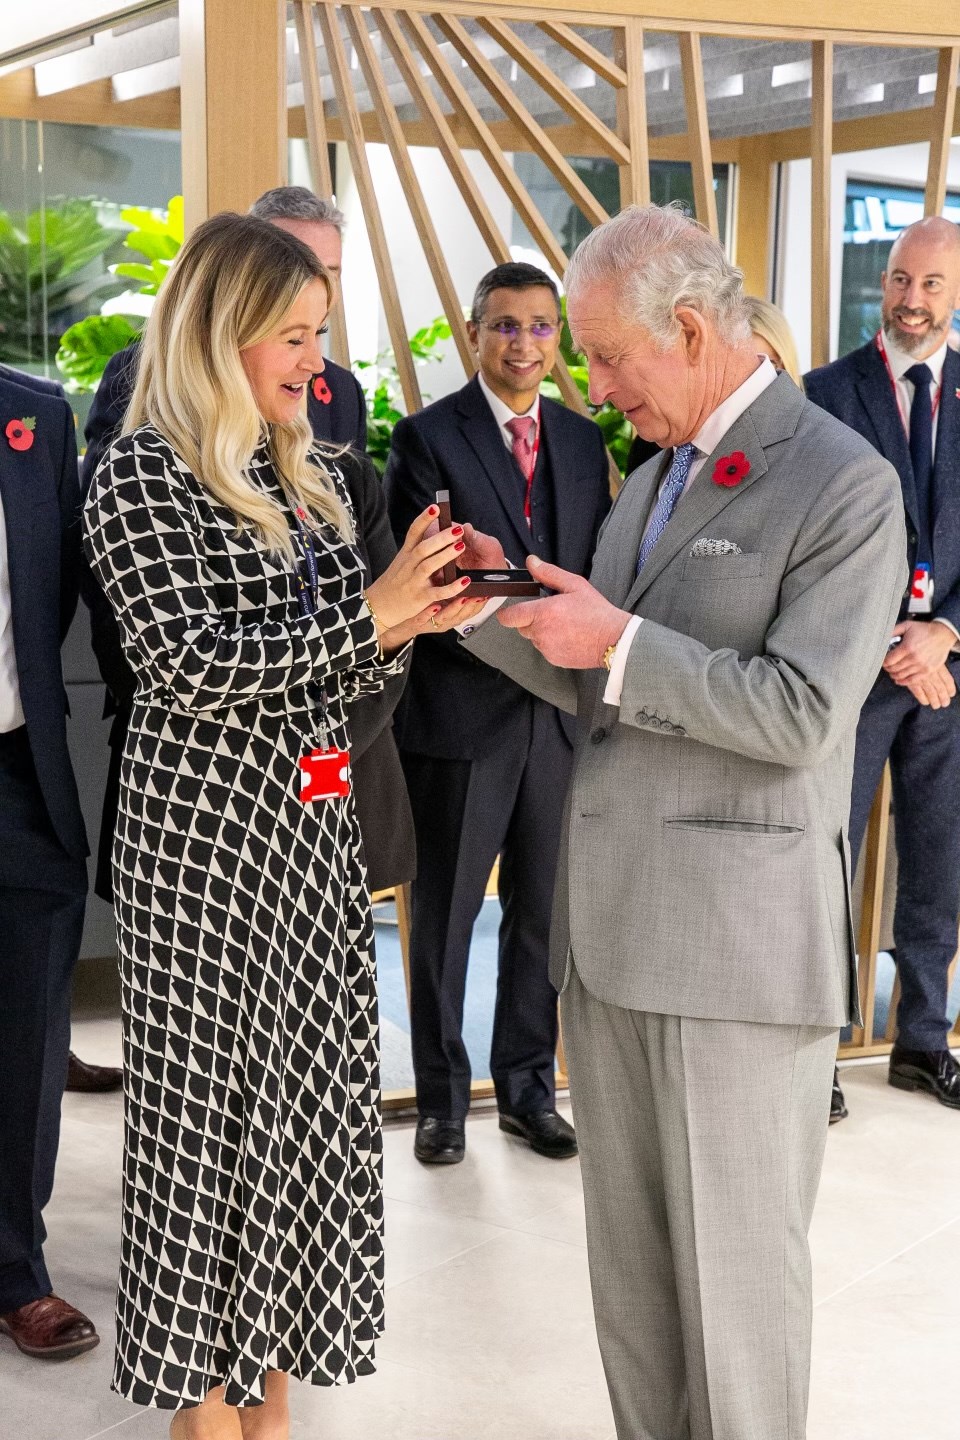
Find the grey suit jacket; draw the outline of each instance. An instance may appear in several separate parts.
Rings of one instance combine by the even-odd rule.
[[[839,1026],[858,1014],[847,834],[856,720],[883,658],[905,580],[902,501],[896,472],[861,437],[808,402],[786,376],[780,376],[733,425],[681,500],[639,577],[634,573],[641,537],[667,460],[653,459],[629,477],[601,534],[590,579],[614,604],[644,617],[629,654],[619,708],[603,704],[606,671],[563,671],[550,666],[519,634],[488,620],[467,642],[472,651],[578,719],[566,836],[557,883],[551,951],[552,979],[562,989],[572,955],[585,987],[607,1003],[659,1013],[771,1023]],[[717,459],[742,449],[751,470],[736,487],[724,488],[711,479]],[[727,539],[742,552],[690,555],[698,539]]]

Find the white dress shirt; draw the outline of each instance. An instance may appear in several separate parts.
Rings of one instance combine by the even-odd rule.
[[[881,338],[887,361],[894,378],[894,388],[901,417],[909,437],[909,420],[915,389],[914,383],[905,378],[905,372],[918,363],[925,363],[931,371],[932,379],[930,389],[932,405],[936,405],[936,399],[940,388],[947,349],[946,339],[937,350],[923,362],[918,362],[915,356],[904,351],[884,333]],[[933,453],[935,456],[939,411],[939,405],[933,413]]]
[[[5,519],[2,501],[0,498],[0,733],[12,731],[25,723],[20,697],[13,633],[10,579]]]
[[[759,365],[744,382],[711,413],[693,440],[697,453],[690,465],[684,488],[677,505],[681,505],[690,486],[702,469],[709,455],[721,445],[724,437],[738,419],[777,378],[777,373],[769,357],[763,357]],[[611,659],[610,674],[604,693],[604,703],[615,706],[619,705],[629,650],[643,618],[634,615],[625,628]],[[655,500],[643,535],[649,527],[656,502]],[[668,466],[657,497],[665,484]]]
[[[491,389],[480,370],[477,377],[481,389],[497,422],[505,448],[512,454],[514,441],[514,436],[507,426],[511,420],[522,417],[533,418],[536,428],[533,435],[538,433],[540,401],[539,394],[535,396],[533,402],[526,411],[516,413]]]

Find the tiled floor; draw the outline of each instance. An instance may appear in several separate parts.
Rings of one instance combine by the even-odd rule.
[[[389,1128],[386,1137],[388,1320],[377,1376],[336,1392],[295,1386],[293,1434],[299,1440],[614,1440],[592,1325],[578,1165],[544,1161],[500,1134],[489,1111],[469,1121],[467,1160],[457,1169],[430,1171],[412,1160],[410,1127]],[[956,1381],[960,1336],[960,1115],[887,1087],[883,1065],[848,1067],[843,1074],[851,1118],[830,1132],[826,1169],[813,1231],[816,1309],[809,1440],[949,1440],[960,1434]],[[49,1209],[49,1259],[58,1289],[94,1317],[105,1340],[96,1352],[58,1367],[25,1360],[0,1340],[0,1435],[11,1440],[162,1440],[170,1417],[135,1410],[108,1392],[112,1299],[117,1254],[120,1099],[68,1096],[56,1195]],[[108,1060],[118,1056],[117,1027],[111,1020],[90,1020],[75,1029],[75,1045],[86,1058]]]

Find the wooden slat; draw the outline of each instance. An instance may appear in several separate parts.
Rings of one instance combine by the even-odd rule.
[[[715,237],[719,236],[710,139],[700,39],[699,34],[689,33],[679,36],[681,62],[690,150],[696,217]]]
[[[943,47],[939,53],[936,91],[933,112],[929,159],[924,201],[924,215],[939,216],[944,208],[950,147],[957,97],[957,74],[960,46]]]
[[[329,142],[320,84],[319,61],[313,24],[313,7],[309,0],[294,0],[294,15],[298,40],[312,186],[321,197],[332,200],[334,192],[328,149]],[[349,349],[342,294],[329,316],[331,349],[334,362],[346,368],[350,367]]]
[[[650,162],[645,83],[643,26],[640,20],[628,20],[625,26],[614,33],[615,52],[627,84],[617,91],[616,100],[619,133],[628,148],[629,162],[620,168],[620,190],[621,208],[630,204],[650,204]]]
[[[471,378],[476,369],[475,353],[469,342],[461,301],[457,294],[419,179],[414,168],[398,117],[381,68],[374,52],[364,16],[359,10],[345,6],[343,12],[347,27],[366,81],[368,92],[380,118],[385,140],[391,153],[405,199],[415,224],[416,230],[466,375]]]
[[[381,35],[422,119],[429,128],[469,212],[496,264],[510,260],[509,246],[483,196],[450,124],[450,119],[443,110],[421,73],[408,43],[399,26],[395,14],[375,6],[372,12]]]
[[[401,14],[401,23],[427,63],[439,86],[485,159],[550,266],[560,276],[565,271],[568,259],[541,213],[533,203],[512,167],[506,161],[499,143],[462,84],[449,65],[439,46],[421,16],[412,14]]]
[[[747,293],[769,299],[772,202],[772,167],[765,137],[760,137],[753,145],[744,141],[736,174],[736,224],[734,253],[735,263],[744,273],[744,285]]]
[[[462,122],[468,126],[473,139],[535,240],[549,265],[560,277],[565,272],[568,258],[512,168],[507,162],[491,131],[459,80],[449,67],[436,41],[421,18],[414,15],[403,15],[401,19],[406,32],[417,46],[440,87]],[[588,417],[590,412],[563,359],[559,357],[552,373],[567,406]],[[511,254],[490,217],[491,239],[496,243],[499,236],[503,251],[490,247],[499,264]]]
[[[813,367],[825,365],[830,357],[831,227],[831,182],[834,60],[832,41],[815,42],[812,48],[811,146],[812,171],[811,224],[811,357]]]
[[[622,164],[629,163],[629,152],[624,144],[567,85],[550,71],[543,59],[521,40],[509,25],[499,20],[481,18],[479,24],[519,66],[525,70],[543,91],[587,133],[591,136],[599,148],[597,153],[605,155]]]
[[[422,397],[410,348],[382,219],[366,155],[364,138],[354,95],[335,6],[330,3],[318,3],[316,7],[338,106],[380,286],[380,292],[402,391],[408,414],[421,409]]]
[[[626,87],[628,80],[626,70],[622,65],[613,61],[567,25],[559,22],[541,21],[539,27],[543,34],[561,46],[582,63],[592,70],[602,79],[616,88]]]
[[[845,1048],[845,1053],[852,1054],[876,1043],[873,1034],[876,994],[876,968],[879,945],[889,827],[891,786],[890,770],[886,765],[872,805],[864,841],[864,882],[858,938],[858,963],[859,985],[864,1022],[862,1027],[854,1027],[851,1044]]]
[[[523,128],[528,137],[531,150],[536,153],[592,225],[599,225],[610,217],[531,113],[515,96],[511,87],[481,52],[460,21],[452,16],[433,16],[439,29],[452,43],[478,80],[482,83],[504,112]]]

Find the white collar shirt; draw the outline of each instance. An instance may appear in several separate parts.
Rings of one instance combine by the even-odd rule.
[[[918,363],[925,363],[931,371],[931,403],[935,405],[942,381],[947,345],[946,339],[937,350],[923,362],[918,362],[915,356],[904,351],[883,332],[880,339],[894,380],[894,391],[905,429],[909,436],[909,421],[915,390],[913,382],[905,378],[907,371]],[[934,455],[936,447],[939,406],[934,410],[932,440]]]
[[[13,632],[12,604],[6,526],[2,500],[0,498],[0,733],[5,733],[21,727],[25,722],[20,696]]]
[[[478,371],[478,382],[496,420],[506,449],[512,454],[514,439],[512,432],[507,428],[510,421],[519,417],[489,386],[482,373]],[[529,408],[520,415],[532,418],[537,428],[534,433],[539,429],[540,411],[540,398],[538,394]]]

